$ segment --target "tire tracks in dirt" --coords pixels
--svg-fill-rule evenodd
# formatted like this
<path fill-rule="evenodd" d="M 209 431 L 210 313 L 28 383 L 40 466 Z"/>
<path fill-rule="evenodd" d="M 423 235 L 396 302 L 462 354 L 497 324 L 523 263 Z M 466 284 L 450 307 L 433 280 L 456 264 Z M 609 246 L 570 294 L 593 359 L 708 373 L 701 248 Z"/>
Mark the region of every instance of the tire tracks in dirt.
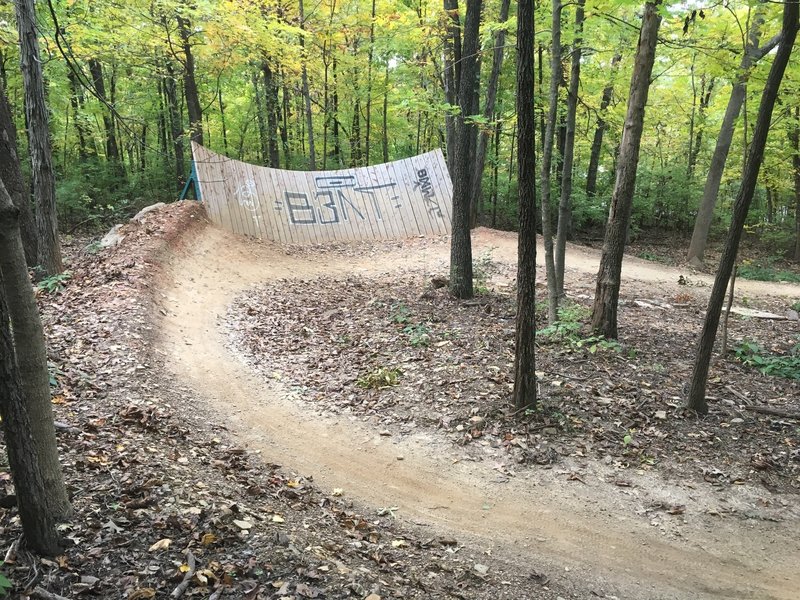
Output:
<path fill-rule="evenodd" d="M 234 297 L 252 285 L 278 278 L 313 279 L 323 274 L 388 274 L 397 269 L 417 266 L 440 270 L 447 264 L 449 246 L 415 242 L 362 260 L 321 252 L 317 257 L 289 256 L 276 246 L 242 240 L 210 226 L 193 232 L 193 240 L 183 240 L 184 249 L 167 258 L 169 282 L 164 288 L 157 350 L 163 352 L 175 386 L 187 386 L 195 391 L 200 406 L 220 420 L 251 449 L 261 451 L 263 459 L 313 477 L 324 489 L 343 488 L 350 499 L 372 507 L 398 507 L 397 518 L 435 533 L 469 539 L 523 569 L 565 574 L 564 579 L 625 598 L 708 598 L 797 600 L 800 583 L 798 543 L 783 524 L 759 523 L 754 527 L 736 519 L 692 528 L 685 541 L 665 539 L 658 531 L 614 505 L 613 496 L 595 496 L 597 487 L 577 493 L 572 488 L 538 485 L 535 479 L 516 478 L 502 485 L 491 484 L 494 473 L 487 464 L 456 462 L 448 444 L 423 433 L 403 439 L 388 438 L 348 417 L 323 417 L 295 402 L 282 388 L 255 375 L 236 354 L 226 348 L 227 338 L 219 324 Z M 493 247 L 493 259 L 516 262 L 516 238 L 511 234 L 480 230 L 473 237 L 476 250 Z M 655 283 L 677 282 L 679 270 L 626 261 L 626 276 Z M 598 253 L 570 246 L 567 262 L 572 271 L 596 273 Z M 772 285 L 767 294 L 791 295 L 799 289 Z"/>

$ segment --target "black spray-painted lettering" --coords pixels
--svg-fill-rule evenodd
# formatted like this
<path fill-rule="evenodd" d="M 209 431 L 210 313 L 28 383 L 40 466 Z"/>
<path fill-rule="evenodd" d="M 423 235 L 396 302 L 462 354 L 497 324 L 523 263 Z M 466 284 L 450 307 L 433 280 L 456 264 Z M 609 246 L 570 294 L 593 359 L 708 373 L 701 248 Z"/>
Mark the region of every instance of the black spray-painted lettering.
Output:
<path fill-rule="evenodd" d="M 435 191 L 433 187 L 431 179 L 426 168 L 417 169 L 417 181 L 414 182 L 414 189 L 420 188 L 423 198 L 423 200 L 428 207 L 429 212 L 438 216 L 439 217 L 443 217 L 441 208 L 438 202 L 435 198 Z"/>

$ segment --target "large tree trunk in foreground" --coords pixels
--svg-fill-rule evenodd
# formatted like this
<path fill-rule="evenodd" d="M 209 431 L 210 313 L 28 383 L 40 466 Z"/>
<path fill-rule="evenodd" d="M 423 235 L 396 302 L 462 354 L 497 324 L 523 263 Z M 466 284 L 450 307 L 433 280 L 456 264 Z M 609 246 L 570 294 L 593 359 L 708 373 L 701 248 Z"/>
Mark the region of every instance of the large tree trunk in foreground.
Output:
<path fill-rule="evenodd" d="M 38 236 L 38 263 L 46 275 L 55 275 L 63 270 L 56 213 L 55 176 L 52 164 L 52 151 L 48 116 L 37 34 L 34 0 L 17 0 L 15 3 L 20 52 L 20 64 L 23 77 L 30 157 L 32 174 L 32 186 L 36 209 L 36 221 Z"/>
<path fill-rule="evenodd" d="M 551 188 L 551 182 L 552 160 L 554 148 L 554 140 L 557 123 L 558 90 L 561 78 L 561 62 L 560 19 L 562 7 L 560 0 L 552 0 L 552 28 L 551 71 L 548 115 L 543 143 L 543 154 L 541 166 L 541 204 L 542 230 L 545 253 L 545 261 L 548 296 L 548 320 L 551 324 L 557 321 L 558 295 L 553 246 Z"/>
<path fill-rule="evenodd" d="M 630 90 L 627 110 L 616 171 L 616 179 L 609 212 L 597 281 L 592 316 L 592 330 L 608 338 L 617 338 L 617 313 L 623 256 L 629 225 L 646 106 L 655 55 L 655 51 L 661 18 L 658 8 L 659 0 L 645 4 Z"/>
<path fill-rule="evenodd" d="M 581 50 L 583 28 L 585 0 L 578 0 L 575 18 L 575 37 L 572 50 L 570 82 L 568 92 L 562 178 L 555 252 L 556 291 L 560 299 L 564 295 L 565 254 L 567 237 L 572 228 L 572 216 L 571 203 L 576 121 L 580 72 Z"/>
<path fill-rule="evenodd" d="M 4 185 L 0 184 L 0 282 L 7 305 L 14 340 L 16 363 L 21 381 L 21 390 L 25 403 L 25 411 L 30 423 L 25 431 L 29 431 L 35 447 L 37 462 L 43 476 L 44 492 L 43 501 L 52 518 L 61 518 L 69 515 L 71 510 L 58 457 L 50 394 L 46 351 L 42 327 L 23 253 L 18 226 L 18 211 L 13 205 Z M 20 461 L 26 460 L 25 456 L 17 456 Z"/>
<path fill-rule="evenodd" d="M 471 175 L 473 166 L 471 161 L 474 126 L 466 122 L 466 118 L 472 114 L 479 73 L 477 57 L 479 42 L 479 30 L 481 7 L 481 0 L 468 0 L 464 26 L 459 97 L 460 112 L 456 119 L 456 150 L 454 158 L 455 175 L 453 179 L 453 215 L 450 262 L 450 291 L 456 298 L 471 298 L 473 294 L 473 273 L 470 228 Z"/>
<path fill-rule="evenodd" d="M 537 395 L 535 371 L 535 330 L 536 228 L 536 193 L 535 170 L 536 116 L 534 110 L 534 0 L 519 0 L 517 20 L 517 86 L 518 142 L 519 146 L 518 161 L 519 224 L 517 290 L 517 310 L 515 344 L 515 371 L 513 397 L 515 409 L 519 410 L 536 407 Z"/>
<path fill-rule="evenodd" d="M 490 122 L 494 117 L 496 99 L 504 55 L 504 49 L 506 34 L 506 29 L 499 29 L 494 37 L 493 61 L 486 91 L 486 99 L 483 112 L 483 118 Z M 472 188 L 471 213 L 470 221 L 472 227 L 476 227 L 482 195 L 482 183 L 490 131 L 484 126 L 478 135 L 475 157 L 475 167 L 473 175 Z M 510 0 L 502 0 L 498 22 L 503 23 L 507 22 L 510 6 Z"/>
<path fill-rule="evenodd" d="M 790 57 L 799 26 L 800 4 L 796 1 L 784 3 L 784 10 L 780 45 L 773 62 L 763 91 L 755 128 L 740 188 L 735 203 L 729 232 L 709 300 L 705 321 L 698 347 L 686 405 L 700 414 L 706 414 L 708 410 L 705 395 L 711 356 L 715 340 L 727 285 L 734 266 L 744 225 L 755 190 L 771 121 L 773 110 L 783 76 Z"/>
<path fill-rule="evenodd" d="M 687 263 L 701 266 L 710 230 L 721 182 L 734 133 L 735 124 L 746 96 L 746 86 L 751 67 L 777 44 L 778 38 L 774 38 L 761 48 L 758 47 L 761 31 L 764 21 L 762 8 L 759 7 L 753 21 L 744 53 L 739 66 L 738 77 L 731 91 L 731 95 L 720 128 L 699 207 L 687 256 Z"/>
<path fill-rule="evenodd" d="M 37 263 L 37 243 L 36 226 L 27 188 L 21 170 L 20 160 L 17 151 L 17 144 L 16 129 L 4 88 L 0 87 L 0 179 L 5 185 L 14 205 L 19 211 L 19 224 L 25 256 L 28 267 L 34 267 Z"/>
<path fill-rule="evenodd" d="M 26 410 L 15 360 L 14 349 L 11 337 L 8 314 L 3 294 L 0 289 L 0 414 L 3 422 L 6 450 L 12 473 L 22 527 L 28 547 L 36 553 L 44 555 L 55 555 L 61 552 L 53 516 L 46 503 L 47 494 L 43 475 L 39 466 L 38 453 L 31 434 L 30 422 Z"/>

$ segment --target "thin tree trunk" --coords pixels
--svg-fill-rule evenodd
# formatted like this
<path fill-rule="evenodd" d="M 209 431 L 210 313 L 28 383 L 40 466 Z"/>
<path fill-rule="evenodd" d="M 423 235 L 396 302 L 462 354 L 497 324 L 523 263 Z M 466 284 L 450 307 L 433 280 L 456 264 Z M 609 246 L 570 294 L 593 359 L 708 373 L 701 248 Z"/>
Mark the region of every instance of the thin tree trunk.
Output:
<path fill-rule="evenodd" d="M 495 33 L 492 65 L 490 75 L 487 84 L 483 116 L 488 123 L 495 117 L 495 106 L 504 55 L 504 49 L 506 34 L 506 28 L 501 28 Z M 472 184 L 471 215 L 470 223 L 473 228 L 477 225 L 479 211 L 482 195 L 482 182 L 489 139 L 489 129 L 484 127 L 480 131 L 478 135 Z M 498 22 L 503 25 L 508 19 L 510 4 L 510 0 L 502 0 Z"/>
<path fill-rule="evenodd" d="M 308 140 L 308 160 L 309 170 L 316 171 L 316 159 L 314 135 L 310 93 L 307 69 L 307 58 L 305 48 L 305 39 L 304 34 L 301 34 L 300 41 L 302 55 L 302 68 L 301 72 L 302 92 L 305 108 L 305 125 L 307 130 Z M 299 0 L 299 10 L 300 28 L 304 30 L 305 24 L 304 6 L 303 0 Z"/>
<path fill-rule="evenodd" d="M 87 130 L 86 124 L 83 119 L 83 110 L 84 106 L 83 97 L 83 91 L 74 74 L 70 68 L 67 72 L 68 80 L 70 84 L 70 103 L 72 107 L 74 116 L 74 126 L 78 138 L 79 148 L 79 157 L 82 163 L 88 159 L 90 155 L 94 155 L 94 148 L 90 148 L 87 140 L 91 140 L 91 132 Z"/>
<path fill-rule="evenodd" d="M 186 180 L 186 174 L 184 160 L 183 128 L 181 118 L 181 112 L 178 105 L 178 96 L 176 88 L 176 82 L 174 70 L 171 64 L 167 61 L 166 68 L 168 76 L 164 81 L 164 90 L 168 106 L 170 127 L 174 150 L 177 185 L 177 190 L 182 188 Z"/>
<path fill-rule="evenodd" d="M 353 113 L 353 118 L 351 127 L 350 142 L 350 167 L 357 167 L 362 166 L 363 157 L 362 152 L 360 121 L 360 102 L 357 97 L 354 102 Z"/>
<path fill-rule="evenodd" d="M 537 403 L 537 386 L 535 372 L 535 330 L 536 234 L 536 183 L 535 179 L 536 117 L 534 109 L 534 0 L 519 0 L 517 20 L 517 92 L 516 96 L 519 134 L 518 171 L 519 217 L 520 227 L 518 243 L 517 300 L 513 402 L 516 410 L 533 409 Z"/>
<path fill-rule="evenodd" d="M 385 73 L 383 103 L 383 123 L 382 138 L 383 160 L 384 163 L 389 162 L 388 141 L 388 104 L 389 82 L 389 64 L 387 60 Z"/>
<path fill-rule="evenodd" d="M 497 211 L 499 192 L 499 154 L 502 125 L 502 121 L 498 120 L 495 124 L 494 145 L 494 156 L 492 168 L 493 175 L 492 194 L 492 217 L 491 224 L 492 228 L 496 228 L 497 222 Z"/>
<path fill-rule="evenodd" d="M 454 109 L 458 104 L 458 100 L 461 68 L 461 31 L 458 7 L 458 0 L 444 0 L 443 5 L 448 18 L 448 25 L 444 41 L 444 62 L 445 66 L 444 73 L 445 97 L 447 103 Z M 455 177 L 456 133 L 456 116 L 448 111 L 445 116 L 447 161 L 448 167 L 451 177 Z"/>
<path fill-rule="evenodd" d="M 690 147 L 688 163 L 688 171 L 689 177 L 693 177 L 695 168 L 702 143 L 703 135 L 705 129 L 706 113 L 709 105 L 715 81 L 712 77 L 709 81 L 704 73 L 701 77 L 701 85 L 699 99 L 698 114 L 694 128 L 694 139 L 692 143 L 690 140 Z"/>
<path fill-rule="evenodd" d="M 617 162 L 616 180 L 609 213 L 597 282 L 592 315 L 592 330 L 608 338 L 617 338 L 617 314 L 621 272 L 624 249 L 629 226 L 645 112 L 661 18 L 658 7 L 660 0 L 645 2 L 644 11 L 632 78 L 619 158 Z"/>
<path fill-rule="evenodd" d="M 101 102 L 102 106 L 102 117 L 105 133 L 105 145 L 107 162 L 112 165 L 112 169 L 119 173 L 120 169 L 120 154 L 114 124 L 110 112 L 104 103 L 108 101 L 106 92 L 102 66 L 100 62 L 96 59 L 89 59 L 89 66 L 94 90 Z"/>
<path fill-rule="evenodd" d="M 561 186 L 555 254 L 556 290 L 559 298 L 564 296 L 565 251 L 567 238 L 572 228 L 572 220 L 571 197 L 572 193 L 575 135 L 581 60 L 585 0 L 577 0 L 575 19 L 575 37 L 572 50 L 570 79 L 568 91 L 564 151 L 564 160 Z"/>
<path fill-rule="evenodd" d="M 0 182 L 0 283 L 9 313 L 14 342 L 16 361 L 29 424 L 24 431 L 30 432 L 37 462 L 42 474 L 44 487 L 43 496 L 36 502 L 46 506 L 51 518 L 58 519 L 69 516 L 72 512 L 63 478 L 58 456 L 50 393 L 46 349 L 42 327 L 25 260 L 18 227 L 18 211 L 13 205 L 5 187 Z M 16 456 L 17 460 L 26 461 L 26 456 Z M 7 403 L 6 407 L 17 410 Z"/>
<path fill-rule="evenodd" d="M 789 61 L 800 23 L 800 3 L 787 1 L 784 5 L 780 44 L 774 59 L 761 98 L 757 119 L 743 178 L 734 206 L 732 218 L 725 247 L 723 252 L 709 299 L 705 321 L 698 347 L 686 405 L 700 414 L 706 414 L 708 410 L 705 394 L 711 357 L 727 285 L 734 266 L 742 232 L 749 208 L 753 198 L 761 165 L 774 107 L 786 67 Z"/>
<path fill-rule="evenodd" d="M 607 123 L 605 119 L 605 113 L 611 101 L 613 94 L 613 80 L 621 60 L 621 55 L 618 51 L 612 59 L 611 68 L 611 76 L 608 83 L 605 87 L 602 94 L 600 106 L 597 115 L 597 123 L 591 147 L 589 165 L 587 169 L 586 190 L 587 199 L 596 196 L 596 186 L 597 176 L 604 134 L 607 127 Z"/>
<path fill-rule="evenodd" d="M 202 108 L 200 103 L 198 88 L 196 81 L 195 64 L 191 42 L 192 31 L 189 21 L 181 16 L 177 16 L 179 32 L 182 42 L 182 48 L 184 55 L 184 90 L 189 118 L 189 127 L 191 140 L 203 146 Z"/>
<path fill-rule="evenodd" d="M 794 189 L 795 201 L 795 239 L 793 255 L 794 260 L 800 262 L 800 106 L 796 106 L 794 113 L 795 122 L 791 135 L 791 140 L 793 151 Z"/>
<path fill-rule="evenodd" d="M 555 129 L 557 125 L 558 91 L 561 78 L 561 61 L 560 22 L 562 5 L 560 0 L 552 0 L 552 25 L 551 70 L 548 114 L 543 145 L 543 154 L 541 166 L 541 206 L 542 230 L 545 252 L 545 258 L 548 298 L 548 320 L 551 324 L 557 321 L 558 295 L 554 256 L 551 205 L 551 176 Z"/>
<path fill-rule="evenodd" d="M 282 96 L 282 107 L 281 116 L 282 114 L 280 133 L 281 141 L 284 152 L 284 160 L 285 168 L 289 169 L 291 165 L 290 154 L 290 145 L 289 141 L 290 131 L 289 124 L 290 116 L 290 107 L 288 91 L 284 81 Z"/>
<path fill-rule="evenodd" d="M 20 63 L 23 79 L 28 136 L 32 175 L 32 185 L 36 211 L 36 221 L 38 236 L 38 263 L 46 275 L 55 275 L 63 270 L 56 213 L 55 176 L 52 163 L 52 151 L 49 127 L 49 122 L 39 49 L 34 0 L 17 0 L 15 4 L 20 52 Z"/>
<path fill-rule="evenodd" d="M 334 150 L 333 154 L 338 168 L 343 168 L 344 164 L 342 156 L 340 137 L 339 116 L 339 101 L 338 90 L 337 67 L 337 62 L 334 57 L 332 65 L 334 90 L 333 91 L 333 112 L 332 116 L 333 120 L 333 138 Z"/>
<path fill-rule="evenodd" d="M 269 146 L 265 112 L 265 104 L 259 78 L 258 72 L 251 73 L 251 79 L 254 91 L 254 99 L 256 110 L 256 118 L 259 132 L 260 150 L 260 162 L 263 164 L 268 164 Z"/>
<path fill-rule="evenodd" d="M 739 115 L 746 96 L 746 85 L 752 66 L 778 43 L 777 36 L 762 47 L 758 47 L 762 27 L 764 23 L 763 12 L 763 5 L 759 5 L 750 30 L 747 44 L 739 67 L 737 80 L 733 87 L 716 142 L 695 223 L 692 237 L 687 255 L 687 263 L 701 266 L 703 260 L 718 194 L 725 166 L 733 137 L 736 119 Z"/>
<path fill-rule="evenodd" d="M 218 89 L 218 101 L 220 113 L 224 150 L 227 155 L 228 149 L 228 142 L 227 129 L 225 117 L 225 105 L 223 101 L 222 89 L 220 86 Z"/>
<path fill-rule="evenodd" d="M 30 200 L 29 192 L 24 180 L 17 148 L 17 138 L 16 129 L 4 88 L 0 86 L 0 178 L 4 183 L 14 205 L 19 210 L 19 225 L 27 266 L 33 268 L 37 263 L 37 245 L 36 224 Z"/>
<path fill-rule="evenodd" d="M 375 36 L 376 0 L 372 0 L 370 30 L 368 58 L 367 93 L 365 123 L 365 165 L 370 165 L 370 145 L 371 123 L 372 91 L 372 77 L 374 50 Z"/>
<path fill-rule="evenodd" d="M 450 264 L 450 291 L 453 296 L 464 299 L 473 297 L 473 273 L 471 239 L 469 223 L 471 194 L 470 188 L 472 163 L 472 142 L 474 138 L 474 125 L 467 123 L 466 118 L 473 113 L 475 92 L 479 75 L 477 56 L 479 41 L 479 26 L 482 0 L 467 0 L 466 12 L 464 24 L 462 56 L 460 74 L 459 98 L 460 112 L 456 119 L 456 151 L 454 159 L 455 175 L 453 179 L 453 210 Z"/>

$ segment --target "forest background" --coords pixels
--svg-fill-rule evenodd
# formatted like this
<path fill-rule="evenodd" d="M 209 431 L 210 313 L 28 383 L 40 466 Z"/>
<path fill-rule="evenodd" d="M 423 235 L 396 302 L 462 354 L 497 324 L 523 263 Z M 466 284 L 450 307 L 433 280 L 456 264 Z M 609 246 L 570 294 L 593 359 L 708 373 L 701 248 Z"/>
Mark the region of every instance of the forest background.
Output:
<path fill-rule="evenodd" d="M 191 172 L 190 138 L 228 156 L 254 163 L 293 169 L 335 169 L 400 159 L 441 146 L 451 158 L 460 60 L 458 1 L 330 0 L 304 5 L 300 2 L 139 0 L 124 3 L 102 0 L 50 0 L 37 3 L 38 30 L 52 135 L 59 221 L 62 232 L 114 222 L 153 202 L 173 200 Z M 738 82 L 745 89 L 712 221 L 712 232 L 724 232 L 740 181 L 761 93 L 780 28 L 781 4 L 734 0 L 708 3 L 686 2 L 665 4 L 649 98 L 631 222 L 631 235 L 650 230 L 690 235 L 733 88 Z M 561 7 L 561 57 L 552 64 L 552 3 L 537 4 L 536 109 L 541 118 L 540 146 L 551 96 L 547 93 L 554 63 L 561 67 L 550 198 L 560 198 L 572 59 L 576 47 L 581 48 L 571 192 L 572 231 L 593 234 L 606 222 L 637 39 L 642 3 L 623 0 L 588 0 L 580 45 L 576 45 L 575 3 Z M 510 230 L 517 227 L 515 54 L 516 6 L 501 0 L 483 2 L 479 41 L 480 87 L 471 120 L 480 130 L 477 154 L 473 221 Z M 794 58 L 783 83 L 748 224 L 775 254 L 800 259 L 800 154 L 798 148 L 800 67 Z M 0 80 L 18 136 L 19 156 L 27 158 L 24 104 L 13 5 L 0 6 Z M 742 59 L 755 47 L 765 51 L 748 65 Z"/>

